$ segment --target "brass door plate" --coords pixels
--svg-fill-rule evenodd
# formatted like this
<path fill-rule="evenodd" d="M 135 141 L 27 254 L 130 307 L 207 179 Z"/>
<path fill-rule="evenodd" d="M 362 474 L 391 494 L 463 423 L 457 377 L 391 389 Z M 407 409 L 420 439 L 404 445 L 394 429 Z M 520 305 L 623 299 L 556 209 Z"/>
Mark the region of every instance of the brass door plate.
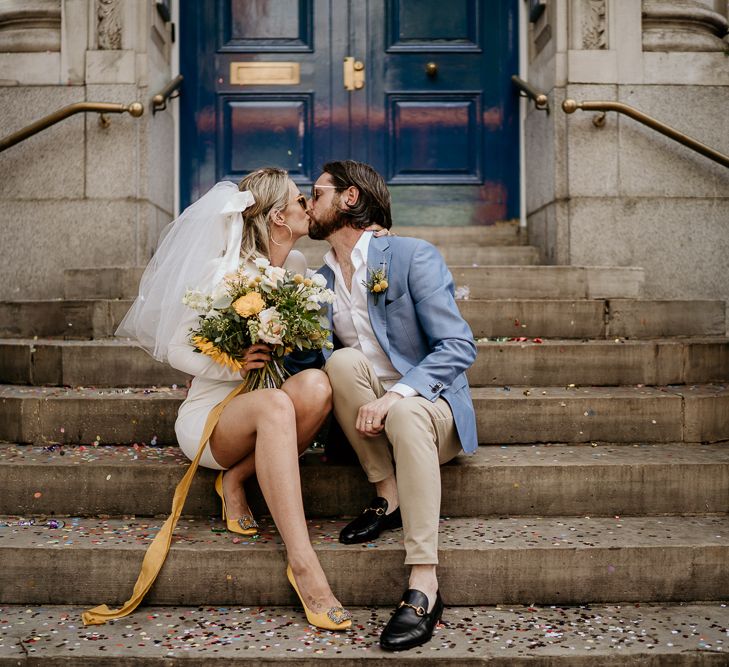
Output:
<path fill-rule="evenodd" d="M 230 66 L 230 84 L 235 85 L 296 85 L 300 83 L 300 63 L 294 62 L 232 62 Z"/>

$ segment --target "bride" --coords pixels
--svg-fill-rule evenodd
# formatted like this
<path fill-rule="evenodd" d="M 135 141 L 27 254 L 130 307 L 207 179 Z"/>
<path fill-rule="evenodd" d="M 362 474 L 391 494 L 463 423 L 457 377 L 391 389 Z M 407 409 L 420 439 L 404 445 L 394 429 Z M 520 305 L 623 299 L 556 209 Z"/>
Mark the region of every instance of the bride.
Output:
<path fill-rule="evenodd" d="M 304 255 L 291 248 L 298 239 L 308 234 L 307 200 L 284 170 L 264 167 L 246 176 L 237 188 L 232 182 L 220 182 L 172 223 L 142 279 L 139 296 L 116 333 L 134 338 L 157 359 L 194 376 L 187 397 L 180 408 L 175 428 L 181 450 L 192 460 L 197 454 L 211 410 L 235 389 L 249 371 L 263 366 L 271 358 L 269 345 L 257 344 L 246 349 L 242 371 L 233 371 L 194 351 L 187 334 L 197 323 L 197 314 L 181 302 L 187 287 L 209 291 L 225 274 L 237 270 L 240 261 L 256 272 L 254 260 L 263 257 L 296 273 L 306 274 Z M 285 544 L 288 558 L 287 577 L 299 596 L 310 624 L 340 631 L 351 626 L 351 614 L 343 609 L 331 590 L 309 538 L 303 507 L 298 459 L 320 429 L 331 408 L 331 388 L 324 372 L 310 367 L 290 376 L 279 389 L 261 389 L 236 395 L 223 408 L 199 459 L 200 465 L 220 471 L 215 484 L 228 531 L 251 536 L 259 531 L 246 499 L 243 482 L 255 474 L 268 507 Z M 290 370 L 297 371 L 305 360 L 288 359 Z"/>

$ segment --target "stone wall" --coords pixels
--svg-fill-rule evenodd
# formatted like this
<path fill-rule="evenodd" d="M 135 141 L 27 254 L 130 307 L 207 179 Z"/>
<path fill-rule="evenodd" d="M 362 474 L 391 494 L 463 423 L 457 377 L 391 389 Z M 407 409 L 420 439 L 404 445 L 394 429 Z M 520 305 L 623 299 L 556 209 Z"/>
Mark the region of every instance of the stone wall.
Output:
<path fill-rule="evenodd" d="M 67 268 L 140 265 L 146 263 L 162 227 L 171 219 L 174 205 L 173 122 L 169 111 L 151 114 L 150 98 L 170 79 L 170 27 L 159 17 L 153 2 L 117 0 L 6 0 L 0 6 L 0 136 L 7 135 L 68 104 L 84 101 L 121 103 L 142 102 L 146 108 L 142 118 L 111 114 L 109 127 L 101 127 L 98 113 L 76 114 L 0 154 L 0 227 L 3 237 L 3 261 L 0 265 L 0 299 L 55 298 L 63 295 L 63 270 Z"/>
<path fill-rule="evenodd" d="M 578 111 L 569 116 L 560 109 L 564 99 L 619 101 L 628 104 L 729 155 L 729 44 L 727 40 L 727 4 L 725 0 L 659 2 L 655 0 L 558 0 L 549 3 L 530 31 L 528 81 L 549 94 L 551 114 L 529 109 L 526 125 L 527 212 L 530 241 L 540 247 L 545 261 L 554 264 L 597 264 L 636 265 L 646 268 L 646 296 L 658 298 L 729 298 L 729 170 L 625 116 L 609 111 L 601 124 L 595 112 Z"/>

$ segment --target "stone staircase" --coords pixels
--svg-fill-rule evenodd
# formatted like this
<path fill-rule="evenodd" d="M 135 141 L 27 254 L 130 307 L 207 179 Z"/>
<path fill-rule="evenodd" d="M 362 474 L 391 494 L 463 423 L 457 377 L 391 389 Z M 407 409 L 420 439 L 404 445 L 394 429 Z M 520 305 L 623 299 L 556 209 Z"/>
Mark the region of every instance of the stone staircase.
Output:
<path fill-rule="evenodd" d="M 143 606 L 131 617 L 100 627 L 82 628 L 78 614 L 86 605 L 121 603 L 129 594 L 146 547 L 169 509 L 172 490 L 188 463 L 174 445 L 173 423 L 188 377 L 158 363 L 126 341 L 109 338 L 134 296 L 140 269 L 67 270 L 64 300 L 0 303 L 0 525 L 0 664 L 29 664 L 38 659 L 74 664 L 157 665 L 176 657 L 212 662 L 304 664 L 324 657 L 346 666 L 389 659 L 427 664 L 582 665 L 605 664 L 728 665 L 729 533 L 729 343 L 723 301 L 660 301 L 641 298 L 643 271 L 637 268 L 539 266 L 537 250 L 525 245 L 512 224 L 489 228 L 404 230 L 436 242 L 449 262 L 461 297 L 459 306 L 478 339 L 478 359 L 469 373 L 482 446 L 473 457 L 462 457 L 442 468 L 441 585 L 449 608 L 431 644 L 394 657 L 376 649 L 376 638 L 405 580 L 401 533 L 395 530 L 371 545 L 339 545 L 337 531 L 372 495 L 359 468 L 327 462 L 319 449 L 307 452 L 301 466 L 305 503 L 313 542 L 338 597 L 356 613 L 354 631 L 339 636 L 309 627 L 284 576 L 285 552 L 270 519 L 263 518 L 263 533 L 253 540 L 223 532 L 210 471 L 201 470 L 195 479 L 166 565 Z M 306 242 L 303 250 L 314 265 L 327 246 Z M 266 508 L 254 482 L 248 491 L 259 517 Z"/>

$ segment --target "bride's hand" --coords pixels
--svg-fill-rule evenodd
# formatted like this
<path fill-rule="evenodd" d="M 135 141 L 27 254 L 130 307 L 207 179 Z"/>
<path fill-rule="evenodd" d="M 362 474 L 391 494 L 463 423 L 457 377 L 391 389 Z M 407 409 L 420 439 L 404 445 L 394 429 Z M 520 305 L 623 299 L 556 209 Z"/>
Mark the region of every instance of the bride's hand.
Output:
<path fill-rule="evenodd" d="M 271 361 L 271 353 L 272 349 L 271 345 L 259 343 L 251 346 L 247 348 L 243 357 L 244 365 L 240 372 L 241 377 L 245 378 L 249 371 L 261 368 L 268 362 Z"/>
<path fill-rule="evenodd" d="M 389 230 L 385 229 L 378 224 L 374 224 L 366 227 L 364 231 L 370 231 L 374 232 L 374 236 L 378 238 L 382 236 L 397 236 Z"/>

